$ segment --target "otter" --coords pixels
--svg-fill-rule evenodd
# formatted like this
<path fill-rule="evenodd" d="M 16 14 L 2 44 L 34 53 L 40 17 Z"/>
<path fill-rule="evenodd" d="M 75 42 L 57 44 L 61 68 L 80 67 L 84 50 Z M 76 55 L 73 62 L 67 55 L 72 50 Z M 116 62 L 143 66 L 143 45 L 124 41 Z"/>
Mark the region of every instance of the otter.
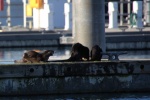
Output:
<path fill-rule="evenodd" d="M 22 60 L 24 63 L 39 63 L 40 61 L 40 57 L 31 57 L 26 53 L 24 53 Z M 38 54 L 37 53 L 37 55 L 38 55 Z"/>
<path fill-rule="evenodd" d="M 85 46 L 84 46 L 80 43 L 77 43 L 73 44 L 71 51 L 71 58 L 70 56 L 69 60 L 72 60 L 83 61 L 81 60 L 86 59 L 88 62 L 89 58 L 89 48 Z"/>
<path fill-rule="evenodd" d="M 101 52 L 102 54 L 102 50 L 98 45 L 94 45 L 92 48 L 91 53 L 91 61 L 101 61 L 102 56 Z"/>
<path fill-rule="evenodd" d="M 25 53 L 24 54 L 23 58 L 28 58 L 26 57 L 31 58 L 35 58 L 38 60 L 36 61 L 41 61 L 45 62 L 48 61 L 49 57 L 53 55 L 54 53 L 54 51 L 52 50 L 47 50 L 45 51 L 40 53 L 40 52 L 33 51 L 29 51 Z"/>
<path fill-rule="evenodd" d="M 85 46 L 84 46 L 80 43 L 77 43 L 73 44 L 70 52 L 71 56 L 67 59 L 63 60 L 49 61 L 52 62 L 69 62 L 82 61 L 86 61 L 84 60 L 88 61 L 89 59 L 89 48 Z"/>
<path fill-rule="evenodd" d="M 49 57 L 53 55 L 54 53 L 54 51 L 52 50 L 47 50 L 43 52 L 37 52 L 33 50 L 25 52 L 22 59 L 17 61 L 16 59 L 15 62 L 16 63 L 33 63 L 46 62 L 48 61 Z"/>

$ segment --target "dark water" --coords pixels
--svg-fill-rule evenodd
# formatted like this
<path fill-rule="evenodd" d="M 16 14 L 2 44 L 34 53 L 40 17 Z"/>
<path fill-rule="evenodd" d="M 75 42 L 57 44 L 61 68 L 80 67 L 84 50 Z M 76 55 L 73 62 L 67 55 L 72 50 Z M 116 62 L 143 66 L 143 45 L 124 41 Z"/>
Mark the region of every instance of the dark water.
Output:
<path fill-rule="evenodd" d="M 18 96 L 4 97 L 0 97 L 0 100 L 150 100 L 150 93 L 99 93 L 97 94 L 76 94 L 60 95 L 44 95 L 28 96 Z"/>
<path fill-rule="evenodd" d="M 94 94 L 77 94 L 59 95 L 45 95 L 27 96 L 16 96 L 0 97 L 0 100 L 150 100 L 150 93 L 98 93 Z M 61 59 L 65 59 L 69 57 L 69 49 L 70 51 L 71 47 L 41 47 L 37 48 L 33 47 L 35 48 L 1 48 L 0 51 L 0 64 L 13 64 L 14 62 L 12 61 L 17 60 L 18 60 L 22 58 L 23 53 L 28 50 L 46 50 L 48 49 L 53 50 L 55 51 L 54 56 L 50 57 L 50 60 Z M 120 56 L 119 55 L 119 59 L 126 60 L 131 60 L 148 59 L 146 60 L 150 59 L 150 50 L 146 50 L 142 51 L 126 51 L 128 53 Z M 125 52 L 124 51 L 120 51 L 123 52 Z M 106 58 L 108 57 L 103 57 Z"/>

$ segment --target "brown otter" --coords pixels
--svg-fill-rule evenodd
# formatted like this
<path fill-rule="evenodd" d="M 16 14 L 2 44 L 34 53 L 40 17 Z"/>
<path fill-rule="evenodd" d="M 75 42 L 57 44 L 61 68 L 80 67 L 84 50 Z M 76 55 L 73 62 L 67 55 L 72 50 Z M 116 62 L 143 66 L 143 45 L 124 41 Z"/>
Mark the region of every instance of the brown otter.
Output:
<path fill-rule="evenodd" d="M 49 61 L 52 62 L 63 62 L 70 61 L 68 62 L 73 61 L 83 61 L 83 58 L 87 60 L 89 60 L 89 51 L 88 47 L 86 47 L 79 43 L 75 43 L 75 45 L 74 43 L 71 49 L 71 56 L 67 59 L 63 60 Z"/>
<path fill-rule="evenodd" d="M 24 63 L 36 63 L 40 62 L 40 57 L 31 57 L 26 53 L 25 52 L 22 59 Z"/>
<path fill-rule="evenodd" d="M 53 50 L 48 50 L 44 51 L 41 55 L 41 59 L 42 57 L 41 61 L 47 62 L 50 56 L 51 56 L 55 53 L 54 52 Z"/>
<path fill-rule="evenodd" d="M 73 45 L 71 51 L 71 57 L 68 59 L 71 60 L 79 61 L 83 60 L 83 58 L 87 60 L 89 60 L 89 48 L 85 46 L 84 46 L 80 43 L 76 43 L 74 44 Z"/>
<path fill-rule="evenodd" d="M 34 63 L 43 62 L 47 62 L 50 56 L 51 56 L 55 53 L 54 52 L 53 50 L 47 50 L 43 52 L 37 52 L 33 50 L 29 51 L 28 51 L 24 53 L 22 60 L 17 60 L 19 61 L 15 60 L 15 63 Z"/>
<path fill-rule="evenodd" d="M 91 53 L 91 61 L 101 61 L 102 56 L 101 52 L 102 54 L 102 50 L 98 45 L 94 45 L 92 48 Z"/>

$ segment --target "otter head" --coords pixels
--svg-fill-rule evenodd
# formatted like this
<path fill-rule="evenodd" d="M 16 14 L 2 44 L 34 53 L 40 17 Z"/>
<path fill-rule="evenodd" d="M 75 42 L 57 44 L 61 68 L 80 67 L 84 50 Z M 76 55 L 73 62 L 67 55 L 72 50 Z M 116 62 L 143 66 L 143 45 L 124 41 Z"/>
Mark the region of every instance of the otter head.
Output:
<path fill-rule="evenodd" d="M 53 50 L 46 50 L 46 52 L 45 50 L 43 54 L 51 56 L 55 53 L 54 52 Z"/>
<path fill-rule="evenodd" d="M 48 61 L 49 57 L 52 56 L 53 56 L 54 52 L 53 50 L 47 50 L 42 53 L 43 59 L 44 61 Z"/>

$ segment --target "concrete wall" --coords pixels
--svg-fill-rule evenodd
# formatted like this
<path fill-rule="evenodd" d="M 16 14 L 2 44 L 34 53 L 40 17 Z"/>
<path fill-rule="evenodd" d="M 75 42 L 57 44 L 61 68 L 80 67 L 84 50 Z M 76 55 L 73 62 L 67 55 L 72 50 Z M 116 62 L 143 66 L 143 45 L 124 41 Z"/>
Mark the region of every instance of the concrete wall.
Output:
<path fill-rule="evenodd" d="M 0 65 L 0 95 L 23 95 L 54 94 L 75 93 L 88 93 L 109 92 L 144 92 L 149 91 L 150 93 L 150 62 L 148 61 L 135 61 L 129 62 L 125 61 L 117 62 L 109 62 L 104 62 L 66 62 L 63 63 L 59 62 L 52 62 L 40 64 L 20 64 L 4 65 Z"/>

